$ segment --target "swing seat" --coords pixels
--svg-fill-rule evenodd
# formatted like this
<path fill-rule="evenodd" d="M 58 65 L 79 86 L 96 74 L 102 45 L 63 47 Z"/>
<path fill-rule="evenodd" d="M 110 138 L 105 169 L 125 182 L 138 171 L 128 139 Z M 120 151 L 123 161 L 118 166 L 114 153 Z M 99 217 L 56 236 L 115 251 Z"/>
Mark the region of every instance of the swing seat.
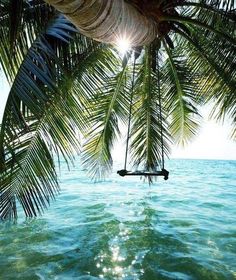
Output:
<path fill-rule="evenodd" d="M 127 171 L 126 169 L 122 169 L 122 170 L 117 171 L 117 175 L 118 174 L 123 177 L 126 176 L 163 176 L 164 178 L 164 180 L 168 180 L 169 172 L 165 169 L 163 169 L 160 171 L 151 172 L 147 171 Z"/>

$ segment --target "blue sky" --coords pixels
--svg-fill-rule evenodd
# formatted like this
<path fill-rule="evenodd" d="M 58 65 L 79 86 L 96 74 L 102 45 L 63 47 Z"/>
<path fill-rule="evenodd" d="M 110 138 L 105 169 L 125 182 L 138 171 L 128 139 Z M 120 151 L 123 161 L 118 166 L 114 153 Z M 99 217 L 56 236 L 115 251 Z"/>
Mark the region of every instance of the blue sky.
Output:
<path fill-rule="evenodd" d="M 185 158 L 208 159 L 229 159 L 236 160 L 236 142 L 232 141 L 229 137 L 231 129 L 229 120 L 225 121 L 224 125 L 217 123 L 213 120 L 209 120 L 208 117 L 210 110 L 209 108 L 203 108 L 202 114 L 204 118 L 202 127 L 199 134 L 189 145 L 184 148 L 173 146 L 172 151 L 171 158 Z M 9 89 L 7 84 L 0 71 L 0 87 L 1 91 L 0 108 L 0 121 L 2 117 Z M 116 148 L 116 153 L 115 157 L 119 157 L 121 153 L 122 148 L 120 147 L 124 145 L 118 145 Z"/>

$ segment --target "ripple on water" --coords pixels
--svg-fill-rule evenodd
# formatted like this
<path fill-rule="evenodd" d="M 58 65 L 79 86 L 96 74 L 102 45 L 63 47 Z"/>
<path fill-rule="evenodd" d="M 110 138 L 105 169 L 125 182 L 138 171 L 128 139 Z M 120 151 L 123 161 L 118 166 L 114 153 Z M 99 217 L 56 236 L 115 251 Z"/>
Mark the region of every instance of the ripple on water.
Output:
<path fill-rule="evenodd" d="M 109 180 L 95 184 L 90 182 L 77 164 L 72 172 L 61 177 L 62 189 L 61 194 L 44 215 L 37 219 L 28 220 L 20 219 L 16 224 L 0 223 L 0 279 L 25 279 L 69 279 L 92 280 L 98 279 L 119 280 L 155 280 L 160 279 L 227 280 L 236 279 L 236 205 L 235 172 L 236 162 L 208 161 L 174 160 L 167 163 L 171 172 L 170 181 L 157 180 L 151 187 L 136 178 L 121 179 L 114 172 Z M 62 163 L 62 175 L 64 167 Z"/>

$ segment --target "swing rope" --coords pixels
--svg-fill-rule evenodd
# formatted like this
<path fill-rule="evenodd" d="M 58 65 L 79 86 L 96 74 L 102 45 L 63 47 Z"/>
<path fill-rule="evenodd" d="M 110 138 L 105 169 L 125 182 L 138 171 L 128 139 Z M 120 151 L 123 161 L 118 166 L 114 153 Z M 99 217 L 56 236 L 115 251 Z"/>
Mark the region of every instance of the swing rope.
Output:
<path fill-rule="evenodd" d="M 163 171 L 165 164 L 164 153 L 164 149 L 163 130 L 162 113 L 162 104 L 160 88 L 160 70 L 159 66 L 158 51 L 157 54 L 157 70 L 158 94 L 159 112 L 160 131 L 161 149 L 161 167 Z"/>
<path fill-rule="evenodd" d="M 137 57 L 135 52 L 134 54 L 134 58 L 132 75 L 131 92 L 129 111 L 128 124 L 128 129 L 127 134 L 126 145 L 125 158 L 124 169 L 117 171 L 118 174 L 123 177 L 126 176 L 163 176 L 165 181 L 166 180 L 168 179 L 169 173 L 164 167 L 164 144 L 163 135 L 162 108 L 161 100 L 160 83 L 160 77 L 159 64 L 157 60 L 157 67 L 156 71 L 159 71 L 157 72 L 158 84 L 158 91 L 159 119 L 161 127 L 160 129 L 161 149 L 161 171 L 150 172 L 148 171 L 127 171 L 126 167 L 127 167 L 128 152 L 130 135 L 131 119 L 132 115 L 133 97 L 134 93 L 135 75 L 136 61 Z"/>
<path fill-rule="evenodd" d="M 131 92 L 130 103 L 129 110 L 128 127 L 126 143 L 125 161 L 124 166 L 124 170 L 126 170 L 127 164 L 128 155 L 128 151 L 130 135 L 131 120 L 132 114 L 133 97 L 134 89 L 135 75 L 136 59 L 136 54 L 134 54 L 134 58 L 132 74 Z"/>

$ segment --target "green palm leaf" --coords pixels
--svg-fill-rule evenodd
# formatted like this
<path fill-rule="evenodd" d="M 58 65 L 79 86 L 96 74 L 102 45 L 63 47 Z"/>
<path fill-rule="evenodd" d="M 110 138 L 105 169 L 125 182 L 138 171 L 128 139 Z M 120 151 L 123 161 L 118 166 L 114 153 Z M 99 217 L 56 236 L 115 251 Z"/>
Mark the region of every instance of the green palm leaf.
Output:
<path fill-rule="evenodd" d="M 1 168 L 0 209 L 0 215 L 3 219 L 17 216 L 16 199 L 20 202 L 27 216 L 34 216 L 45 208 L 58 190 L 58 186 L 54 159 L 54 155 L 63 155 L 65 159 L 72 159 L 75 151 L 79 151 L 79 142 L 77 138 L 77 131 L 83 130 L 86 125 L 86 117 L 81 106 L 84 99 L 88 99 L 85 93 L 81 94 L 81 99 L 76 95 L 77 91 L 72 95 L 74 74 L 78 75 L 78 65 L 76 71 L 68 76 L 66 65 L 76 63 L 74 59 L 69 63 L 68 58 L 61 60 L 57 55 L 68 43 L 74 30 L 65 18 L 59 17 L 50 24 L 46 32 L 37 38 L 30 48 L 17 73 L 9 95 L 1 128 L 0 141 L 1 146 L 0 161 Z M 81 45 L 78 51 L 76 62 L 87 60 L 93 53 L 88 46 L 83 47 L 83 39 L 76 42 Z M 71 48 L 75 48 L 74 42 Z M 79 53 L 81 49 L 85 51 Z"/>
<path fill-rule="evenodd" d="M 159 94 L 158 85 L 159 81 L 158 80 L 157 73 L 153 71 L 152 65 L 154 60 L 156 59 L 156 52 L 158 48 L 153 51 L 151 47 L 145 49 L 145 52 L 139 65 L 138 66 L 138 72 L 134 87 L 134 102 L 132 114 L 131 143 L 131 152 L 132 160 L 136 168 L 140 167 L 148 171 L 154 171 L 162 167 L 162 149 L 163 147 L 165 155 L 169 153 L 169 142 L 170 136 L 167 131 L 167 127 L 165 107 L 162 108 L 162 115 L 160 116 L 159 98 L 163 99 Z"/>
<path fill-rule="evenodd" d="M 91 100 L 92 105 L 91 108 L 89 137 L 84 146 L 83 160 L 85 165 L 89 170 L 92 176 L 101 178 L 110 172 L 112 165 L 112 158 L 111 151 L 114 143 L 120 134 L 119 125 L 119 121 L 124 121 L 128 111 L 128 92 L 126 84 L 127 74 L 127 66 L 128 60 L 125 60 L 121 69 L 117 71 L 116 69 L 119 68 L 120 61 L 115 53 L 113 53 L 113 58 L 109 61 L 113 63 L 111 71 L 107 70 L 105 71 L 106 75 L 101 87 L 100 86 L 98 92 Z"/>
<path fill-rule="evenodd" d="M 192 38 L 182 32 L 181 35 L 186 39 L 185 46 L 182 44 L 182 52 L 184 49 L 184 53 L 188 58 L 188 66 L 192 71 L 198 75 L 198 79 L 196 87 L 199 89 L 200 98 L 204 98 L 205 102 L 211 102 L 215 103 L 214 110 L 216 117 L 224 119 L 226 113 L 233 121 L 235 118 L 235 99 L 236 77 L 235 59 L 236 47 L 223 40 L 218 36 L 212 36 L 210 41 L 203 39 L 198 30 L 192 30 Z M 208 48 L 208 52 L 203 51 Z"/>
<path fill-rule="evenodd" d="M 163 90 L 165 93 L 165 98 L 167 105 L 167 109 L 169 113 L 170 119 L 170 124 L 169 129 L 174 138 L 177 143 L 184 145 L 190 140 L 191 140 L 193 136 L 197 134 L 200 123 L 199 115 L 197 108 L 197 103 L 199 103 L 198 97 L 198 93 L 195 86 L 196 74 L 189 68 L 187 64 L 187 60 L 185 56 L 180 54 L 183 50 L 183 45 L 180 46 L 179 49 L 175 48 L 172 52 L 165 43 L 164 46 L 168 56 L 163 67 Z"/>
<path fill-rule="evenodd" d="M 46 27 L 51 18 L 54 16 L 55 12 L 50 8 L 41 2 L 39 1 L 21 1 L 8 0 L 4 1 L 1 1 L 0 20 L 0 42 L 1 64 L 7 78 L 10 83 L 14 81 L 15 76 L 30 46 Z"/>

